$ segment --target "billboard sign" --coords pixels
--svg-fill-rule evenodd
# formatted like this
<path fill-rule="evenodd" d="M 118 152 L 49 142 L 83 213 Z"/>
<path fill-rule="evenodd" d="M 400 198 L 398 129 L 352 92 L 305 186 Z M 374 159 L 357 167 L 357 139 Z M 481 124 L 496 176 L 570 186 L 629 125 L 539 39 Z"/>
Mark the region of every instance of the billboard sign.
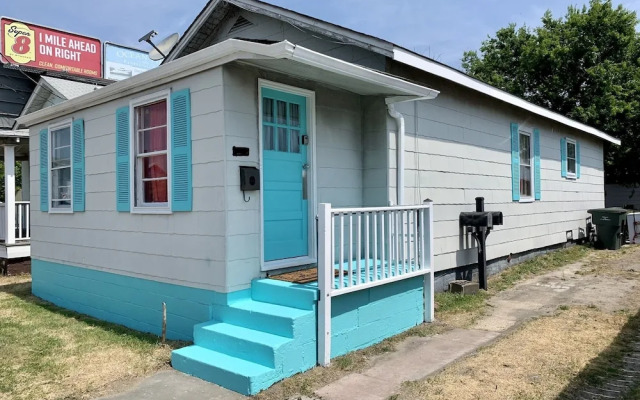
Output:
<path fill-rule="evenodd" d="M 161 61 L 154 61 L 150 59 L 147 52 L 106 42 L 104 44 L 104 78 L 114 80 L 122 80 L 133 76 L 154 68 L 160 65 Z"/>
<path fill-rule="evenodd" d="M 73 75 L 102 78 L 101 42 L 97 39 L 22 22 L 2 17 L 0 21 L 1 36 L 2 62 L 22 66 L 68 73 Z"/>

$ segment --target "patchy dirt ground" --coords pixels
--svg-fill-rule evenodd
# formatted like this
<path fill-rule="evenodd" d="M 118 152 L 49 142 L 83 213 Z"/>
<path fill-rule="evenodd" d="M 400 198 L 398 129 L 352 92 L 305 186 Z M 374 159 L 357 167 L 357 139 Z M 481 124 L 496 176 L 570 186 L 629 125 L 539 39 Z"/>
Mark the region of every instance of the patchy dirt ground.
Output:
<path fill-rule="evenodd" d="M 489 311 L 472 326 L 472 330 L 505 332 L 506 336 L 472 356 L 450 366 L 440 373 L 423 380 L 405 383 L 398 399 L 552 399 L 560 396 L 568 385 L 576 386 L 576 379 L 587 379 L 582 372 L 601 355 L 608 352 L 619 338 L 621 330 L 640 312 L 640 246 L 628 246 L 617 252 L 603 251 L 592 254 L 581 262 L 569 265 L 558 270 L 526 281 L 491 298 Z"/>

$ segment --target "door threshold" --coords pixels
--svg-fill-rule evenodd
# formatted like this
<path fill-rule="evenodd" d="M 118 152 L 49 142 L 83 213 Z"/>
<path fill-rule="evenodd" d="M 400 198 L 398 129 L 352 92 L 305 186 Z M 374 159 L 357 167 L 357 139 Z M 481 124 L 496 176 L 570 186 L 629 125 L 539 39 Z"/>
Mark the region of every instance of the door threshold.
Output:
<path fill-rule="evenodd" d="M 289 268 L 305 266 L 310 265 L 317 264 L 317 259 L 307 256 L 300 257 L 278 260 L 270 261 L 263 263 L 262 271 L 271 271 Z"/>

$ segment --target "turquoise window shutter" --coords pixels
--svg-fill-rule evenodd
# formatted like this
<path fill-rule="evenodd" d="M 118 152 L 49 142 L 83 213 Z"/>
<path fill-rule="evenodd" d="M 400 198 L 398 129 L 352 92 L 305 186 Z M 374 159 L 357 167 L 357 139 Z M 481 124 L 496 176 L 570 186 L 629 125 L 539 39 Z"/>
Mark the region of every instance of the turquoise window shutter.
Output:
<path fill-rule="evenodd" d="M 534 159 L 534 174 L 535 196 L 535 200 L 541 200 L 541 170 L 540 147 L 540 134 L 539 129 L 534 129 L 533 132 Z"/>
<path fill-rule="evenodd" d="M 48 167 L 48 129 L 42 129 L 40 132 L 40 210 L 48 213 L 49 207 L 49 198 L 48 194 L 49 190 Z"/>
<path fill-rule="evenodd" d="M 72 135 L 73 157 L 72 163 L 73 179 L 73 212 L 80 212 L 85 211 L 85 174 L 84 127 L 84 119 L 78 119 L 73 121 L 72 128 Z"/>
<path fill-rule="evenodd" d="M 577 140 L 576 143 L 576 178 L 579 179 L 581 175 L 580 168 L 581 170 L 580 151 L 580 144 Z"/>
<path fill-rule="evenodd" d="M 116 204 L 117 211 L 124 212 L 130 211 L 130 133 L 129 129 L 130 111 L 127 105 L 116 110 Z"/>
<path fill-rule="evenodd" d="M 561 176 L 565 178 L 567 177 L 567 148 L 566 144 L 567 144 L 566 138 L 561 138 Z"/>
<path fill-rule="evenodd" d="M 171 136 L 172 180 L 172 211 L 192 211 L 192 163 L 191 140 L 191 125 L 190 92 L 188 88 L 171 94 Z"/>
<path fill-rule="evenodd" d="M 511 123 L 511 145 L 512 167 L 512 197 L 513 201 L 520 201 L 520 169 L 519 146 L 519 131 L 518 124 L 514 123 Z"/>

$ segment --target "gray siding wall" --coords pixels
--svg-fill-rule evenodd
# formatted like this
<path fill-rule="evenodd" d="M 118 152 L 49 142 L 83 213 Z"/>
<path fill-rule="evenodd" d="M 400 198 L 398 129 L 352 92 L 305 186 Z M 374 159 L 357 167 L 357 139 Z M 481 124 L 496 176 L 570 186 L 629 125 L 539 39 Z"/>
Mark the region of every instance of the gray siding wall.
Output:
<path fill-rule="evenodd" d="M 32 211 L 31 216 L 32 239 L 31 246 L 32 258 L 187 286 L 225 291 L 226 206 L 224 165 L 225 157 L 222 82 L 222 69 L 218 68 L 147 91 L 62 117 L 51 123 L 68 118 L 84 118 L 85 127 L 86 211 L 72 214 L 51 214 L 40 211 L 40 164 L 39 131 L 48 125 L 44 124 L 31 128 L 30 150 Z M 193 212 L 177 213 L 170 215 L 145 215 L 116 212 L 115 173 L 115 112 L 117 108 L 128 105 L 131 99 L 170 88 L 174 90 L 191 89 L 193 157 Z"/>
<path fill-rule="evenodd" d="M 385 57 L 356 46 L 338 43 L 320 35 L 304 31 L 283 21 L 279 21 L 269 17 L 236 8 L 236 12 L 223 22 L 218 32 L 205 46 L 213 44 L 232 38 L 238 38 L 259 40 L 280 41 L 286 40 L 312 50 L 349 62 L 384 71 L 385 65 Z M 228 34 L 239 15 L 254 24 L 246 28 Z"/>
<path fill-rule="evenodd" d="M 547 120 L 435 77 L 430 77 L 428 85 L 442 91 L 435 100 L 400 104 L 397 108 L 405 117 L 406 126 L 405 169 L 405 204 L 419 204 L 428 197 L 434 201 L 434 238 L 436 271 L 478 262 L 474 240 L 468 235 L 464 235 L 458 224 L 459 213 L 463 211 L 475 211 L 475 196 L 485 197 L 486 209 L 504 212 L 504 225 L 495 229 L 488 238 L 487 258 L 491 259 L 567 241 L 567 231 L 571 231 L 574 238 L 579 238 L 579 228 L 585 228 L 588 209 L 604 206 L 603 149 L 601 141 L 578 131 Z M 511 152 L 510 123 L 515 121 L 524 130 L 540 129 L 541 142 L 541 178 L 542 200 L 531 203 L 512 202 L 511 188 Z M 581 147 L 581 179 L 569 180 L 561 177 L 560 139 L 565 136 L 577 139 Z M 390 163 L 389 176 L 391 201 L 396 199 L 396 138 L 392 133 L 388 147 Z"/>
<path fill-rule="evenodd" d="M 627 205 L 633 205 L 636 210 L 640 209 L 640 187 L 626 187 L 621 185 L 611 184 L 607 184 L 605 187 L 605 201 L 606 207 L 623 207 Z"/>
<path fill-rule="evenodd" d="M 225 151 L 228 158 L 226 175 L 228 182 L 226 198 L 229 210 L 226 223 L 228 239 L 227 258 L 228 271 L 227 282 L 230 290 L 245 288 L 251 279 L 260 275 L 260 231 L 261 221 L 259 193 L 251 194 L 251 201 L 244 202 L 239 186 L 239 165 L 259 166 L 258 78 L 289 85 L 315 92 L 316 129 L 315 133 L 317 186 L 317 203 L 327 202 L 337 207 L 358 206 L 363 204 L 363 176 L 364 154 L 362 146 L 362 101 L 360 96 L 343 91 L 334 90 L 306 81 L 302 82 L 279 74 L 237 65 L 226 65 L 224 69 L 224 104 L 225 130 L 227 134 Z M 231 157 L 232 146 L 245 146 L 250 148 L 250 157 Z M 316 212 L 310 208 L 308 212 Z"/>

